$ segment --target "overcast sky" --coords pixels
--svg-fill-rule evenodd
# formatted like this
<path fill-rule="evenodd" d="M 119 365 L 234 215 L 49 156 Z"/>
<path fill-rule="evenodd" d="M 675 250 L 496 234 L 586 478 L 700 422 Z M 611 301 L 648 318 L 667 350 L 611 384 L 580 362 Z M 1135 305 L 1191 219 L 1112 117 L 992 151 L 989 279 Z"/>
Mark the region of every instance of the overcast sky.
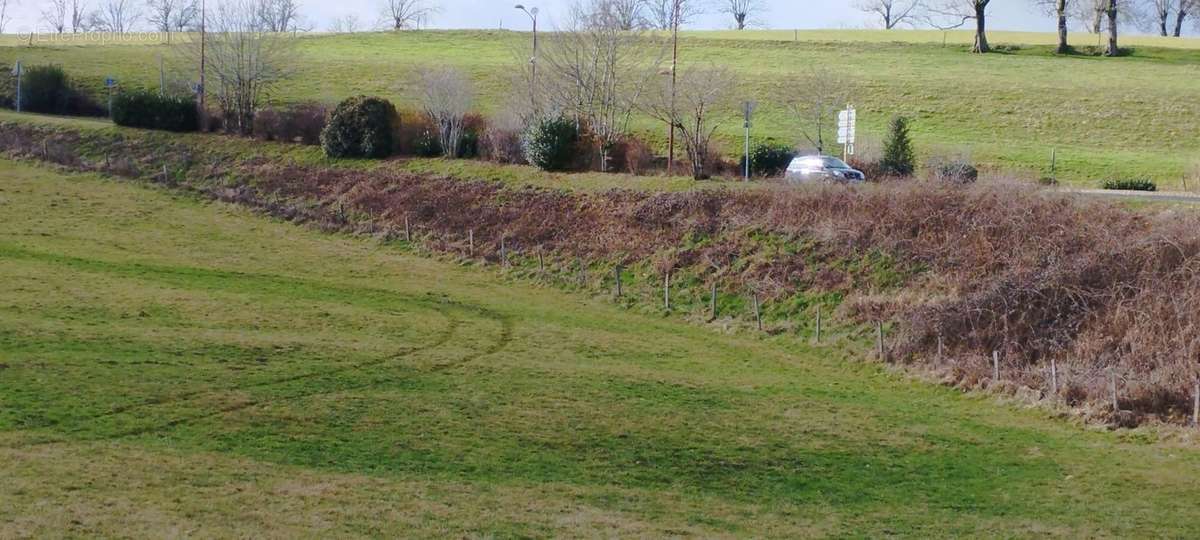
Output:
<path fill-rule="evenodd" d="M 853 28 L 873 27 L 878 22 L 852 7 L 854 0 L 762 0 L 769 7 L 765 17 L 770 28 L 780 29 Z M 496 28 L 502 25 L 507 29 L 523 30 L 529 28 L 529 19 L 513 9 L 514 0 L 428 0 L 440 4 L 441 10 L 429 23 L 436 28 Z M 300 0 L 303 12 L 316 30 L 325 30 L 334 18 L 354 13 L 365 26 L 373 25 L 379 18 L 381 0 L 342 0 L 332 1 Z M 1005 0 L 993 3 L 989 24 L 991 29 L 1054 31 L 1053 22 L 1033 9 L 1031 0 Z M 5 31 L 28 32 L 38 22 L 41 6 L 49 0 L 19 0 L 14 10 L 14 19 Z M 570 0 L 517 0 L 542 9 L 545 27 L 552 28 L 554 19 L 560 19 Z M 699 18 L 691 28 L 704 29 L 729 28 L 730 22 L 720 15 L 710 14 Z M 91 0 L 92 4 L 105 0 Z M 131 0 L 140 3 L 145 0 Z"/>

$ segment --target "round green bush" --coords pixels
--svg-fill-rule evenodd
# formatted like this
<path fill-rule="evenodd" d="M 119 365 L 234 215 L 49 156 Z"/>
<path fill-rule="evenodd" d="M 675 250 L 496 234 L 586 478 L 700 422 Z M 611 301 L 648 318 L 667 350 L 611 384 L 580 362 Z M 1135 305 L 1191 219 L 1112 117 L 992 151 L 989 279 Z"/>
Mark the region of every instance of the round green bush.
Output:
<path fill-rule="evenodd" d="M 175 96 L 161 96 L 156 92 L 141 90 L 119 92 L 113 99 L 112 118 L 115 125 L 180 132 L 192 132 L 199 130 L 199 118 L 196 103 L 191 97 Z"/>
<path fill-rule="evenodd" d="M 394 133 L 397 121 L 396 109 L 390 102 L 382 98 L 363 96 L 356 96 L 345 100 L 337 106 L 321 135 L 321 143 L 327 156 L 335 158 L 383 158 L 392 154 L 394 142 Z"/>
<path fill-rule="evenodd" d="M 791 146 L 779 143 L 772 139 L 755 144 L 750 153 L 751 174 L 765 177 L 774 177 L 782 175 L 795 157 L 796 153 Z M 741 161 L 741 166 L 744 171 L 745 157 Z"/>
<path fill-rule="evenodd" d="M 575 159 L 580 136 L 579 130 L 575 122 L 562 117 L 544 119 L 530 126 L 522 136 L 522 147 L 528 163 L 548 171 L 562 171 L 570 169 Z"/>

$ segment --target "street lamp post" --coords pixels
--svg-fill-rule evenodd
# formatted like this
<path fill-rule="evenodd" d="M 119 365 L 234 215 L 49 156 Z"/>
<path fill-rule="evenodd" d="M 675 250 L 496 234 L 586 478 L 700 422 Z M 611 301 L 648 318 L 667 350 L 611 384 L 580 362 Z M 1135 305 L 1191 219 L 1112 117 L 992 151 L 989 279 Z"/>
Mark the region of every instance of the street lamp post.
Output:
<path fill-rule="evenodd" d="M 533 48 L 533 55 L 530 60 L 531 68 L 530 99 L 534 114 L 538 114 L 538 107 L 536 95 L 537 91 L 537 70 L 538 48 L 538 37 L 537 28 L 538 22 L 537 18 L 539 11 L 537 7 L 533 7 L 528 9 L 522 4 L 517 4 L 515 8 L 527 14 L 530 18 L 532 22 Z"/>

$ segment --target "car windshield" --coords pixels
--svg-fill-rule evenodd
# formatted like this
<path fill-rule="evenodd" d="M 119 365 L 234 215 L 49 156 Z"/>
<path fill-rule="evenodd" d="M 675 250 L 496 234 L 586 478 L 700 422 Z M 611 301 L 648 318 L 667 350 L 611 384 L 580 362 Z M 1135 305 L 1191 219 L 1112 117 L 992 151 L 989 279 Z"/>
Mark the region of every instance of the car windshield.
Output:
<path fill-rule="evenodd" d="M 836 158 L 830 157 L 821 157 L 820 160 L 823 166 L 824 167 L 830 169 L 850 169 L 851 167 L 847 164 L 841 160 Z"/>

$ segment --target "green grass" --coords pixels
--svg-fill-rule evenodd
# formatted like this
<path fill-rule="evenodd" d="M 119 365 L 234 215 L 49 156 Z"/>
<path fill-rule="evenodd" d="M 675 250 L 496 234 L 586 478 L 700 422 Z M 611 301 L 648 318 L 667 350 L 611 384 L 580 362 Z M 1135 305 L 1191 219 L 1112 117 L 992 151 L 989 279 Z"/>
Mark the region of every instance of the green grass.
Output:
<path fill-rule="evenodd" d="M 1198 165 L 1200 106 L 1194 83 L 1200 61 L 1199 39 L 1129 38 L 1133 54 L 1116 60 L 1089 56 L 1054 57 L 1047 33 L 997 33 L 994 37 L 1005 53 L 980 56 L 967 53 L 967 33 L 951 32 L 943 46 L 940 32 L 826 31 L 803 32 L 795 42 L 790 31 L 689 32 L 682 43 L 684 63 L 717 63 L 731 66 L 743 76 L 742 94 L 763 103 L 756 136 L 791 141 L 800 139 L 789 114 L 776 104 L 798 77 L 812 69 L 844 71 L 856 84 L 857 100 L 866 140 L 879 138 L 893 114 L 914 116 L 914 134 L 921 156 L 968 153 L 977 162 L 1036 178 L 1047 172 L 1052 147 L 1058 151 L 1060 178 L 1073 184 L 1093 186 L 1105 178 L 1150 174 L 1167 190 L 1175 186 Z M 443 31 L 302 37 L 295 76 L 273 95 L 277 102 L 317 100 L 332 102 L 356 93 L 382 94 L 412 107 L 414 71 L 429 65 L 458 65 L 475 79 L 484 113 L 502 110 L 512 98 L 511 73 L 527 45 L 528 35 L 499 31 Z M 161 45 L 41 43 L 31 47 L 0 46 L 0 62 L 59 63 L 98 93 L 105 77 L 112 74 L 127 85 L 157 86 L 157 55 L 164 54 L 173 79 L 191 80 L 193 71 L 173 48 Z M 736 154 L 740 123 L 730 120 L 722 131 L 730 154 Z M 634 127 L 648 136 L 661 139 L 663 129 L 640 117 Z M 1091 36 L 1074 36 L 1081 50 L 1091 46 Z"/>
<path fill-rule="evenodd" d="M 402 246 L 321 234 L 253 215 L 246 210 L 89 175 L 70 176 L 0 161 L 0 284 L 0 510 L 0 536 L 168 536 L 184 531 L 203 536 L 670 536 L 991 536 L 1018 537 L 1188 536 L 1200 516 L 1195 503 L 1200 454 L 1190 443 L 1156 441 L 1155 431 L 1108 433 L 1080 427 L 1036 409 L 1023 409 L 906 378 L 867 362 L 855 329 L 832 325 L 836 343 L 815 347 L 792 335 L 769 337 L 719 331 L 510 277 L 489 268 L 419 257 Z"/>

